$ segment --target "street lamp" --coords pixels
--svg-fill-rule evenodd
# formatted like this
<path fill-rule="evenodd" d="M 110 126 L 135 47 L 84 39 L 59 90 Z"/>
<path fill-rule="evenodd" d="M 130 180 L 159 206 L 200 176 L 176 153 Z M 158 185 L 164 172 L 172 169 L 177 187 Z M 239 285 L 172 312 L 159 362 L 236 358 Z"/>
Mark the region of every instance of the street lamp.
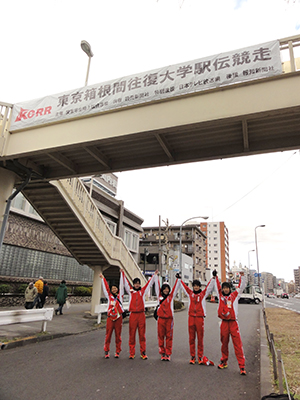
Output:
<path fill-rule="evenodd" d="M 250 252 L 254 252 L 256 250 L 252 249 L 254 250 L 249 250 L 248 253 L 248 281 L 250 285 Z"/>
<path fill-rule="evenodd" d="M 265 227 L 265 225 L 260 225 L 255 227 L 255 242 L 256 250 L 257 266 L 258 282 L 259 289 L 261 287 L 260 283 L 260 279 L 259 264 L 258 254 L 257 239 L 257 234 L 256 229 L 261 227 Z"/>
<path fill-rule="evenodd" d="M 81 46 L 82 50 L 86 53 L 89 58 L 87 71 L 85 83 L 85 86 L 87 86 L 89 74 L 90 67 L 91 57 L 93 57 L 93 52 L 92 52 L 90 44 L 87 41 L 83 40 L 81 42 Z"/>
<path fill-rule="evenodd" d="M 193 217 L 186 220 L 181 224 L 180 229 L 180 234 L 179 232 L 180 239 L 180 243 L 179 256 L 180 254 L 179 261 L 179 266 L 181 275 L 182 277 L 182 228 L 185 223 L 191 220 L 200 218 L 206 220 L 210 217 L 197 216 L 199 217 Z"/>

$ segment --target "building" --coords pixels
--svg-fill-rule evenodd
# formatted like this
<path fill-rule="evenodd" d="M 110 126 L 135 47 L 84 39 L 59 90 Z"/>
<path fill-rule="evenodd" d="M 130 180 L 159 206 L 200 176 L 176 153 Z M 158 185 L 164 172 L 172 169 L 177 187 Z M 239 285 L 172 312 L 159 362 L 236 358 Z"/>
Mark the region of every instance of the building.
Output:
<path fill-rule="evenodd" d="M 0 256 L 0 276 L 7 277 L 11 276 L 28 278 L 32 279 L 41 275 L 48 280 L 60 280 L 64 279 L 68 281 L 93 282 L 93 270 L 86 265 L 80 265 L 72 256 L 67 249 L 27 201 L 20 192 L 13 200 L 6 231 Z M 114 234 L 122 238 L 130 251 L 134 259 L 138 262 L 139 254 L 139 236 L 142 231 L 142 219 L 124 207 L 124 202 L 116 199 L 118 178 L 113 174 L 106 174 L 102 176 L 82 178 L 83 182 L 88 190 L 110 229 Z"/>
<path fill-rule="evenodd" d="M 261 285 L 265 293 L 274 293 L 274 277 L 272 273 L 264 272 L 262 272 L 261 275 Z"/>
<path fill-rule="evenodd" d="M 170 269 L 175 270 L 180 268 L 180 226 L 172 226 L 166 227 L 155 226 L 151 227 L 144 227 L 144 232 L 141 236 L 140 241 L 140 266 L 142 270 L 144 264 L 146 273 L 148 270 L 153 272 L 156 268 L 154 267 L 159 267 L 161 273 L 167 274 Z M 203 282 L 207 281 L 206 260 L 206 246 L 205 242 L 206 238 L 205 234 L 200 229 L 199 224 L 193 223 L 182 226 L 182 268 L 184 265 L 184 254 L 192 258 L 193 273 L 192 279 L 198 279 Z M 184 267 L 181 272 L 185 272 Z"/>
<path fill-rule="evenodd" d="M 229 276 L 228 274 L 230 269 L 229 258 L 229 241 L 228 230 L 224 222 L 200 222 L 200 228 L 207 237 L 206 242 L 206 258 L 207 268 L 212 271 L 215 269 L 217 270 L 219 278 L 223 281 L 227 280 Z"/>
<path fill-rule="evenodd" d="M 296 268 L 298 269 L 294 269 L 294 273 L 295 289 L 296 293 L 300 293 L 300 267 Z"/>

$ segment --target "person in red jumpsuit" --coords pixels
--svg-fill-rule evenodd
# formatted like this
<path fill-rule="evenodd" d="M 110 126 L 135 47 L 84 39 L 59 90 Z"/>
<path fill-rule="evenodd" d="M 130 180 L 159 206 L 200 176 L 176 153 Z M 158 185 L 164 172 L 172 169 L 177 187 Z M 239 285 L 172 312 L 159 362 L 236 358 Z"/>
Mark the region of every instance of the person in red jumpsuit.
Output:
<path fill-rule="evenodd" d="M 189 338 L 190 354 L 191 358 L 190 360 L 190 364 L 195 364 L 196 360 L 196 335 L 198 340 L 197 350 L 198 362 L 199 364 L 208 365 L 215 365 L 212 361 L 208 360 L 207 357 L 203 357 L 203 352 L 204 344 L 203 346 L 204 330 L 204 319 L 206 315 L 206 299 L 211 292 L 215 289 L 215 280 L 211 279 L 204 290 L 201 290 L 201 284 L 199 280 L 195 279 L 192 283 L 193 291 L 181 280 L 181 284 L 184 291 L 189 298 L 188 315 L 188 326 Z"/>
<path fill-rule="evenodd" d="M 242 342 L 240 334 L 239 325 L 237 320 L 238 316 L 238 300 L 245 287 L 245 280 L 244 273 L 240 271 L 240 279 L 238 287 L 235 291 L 231 292 L 231 286 L 229 282 L 223 282 L 221 287 L 221 285 L 215 271 L 212 273 L 216 276 L 217 294 L 219 299 L 218 316 L 222 321 L 220 326 L 221 348 L 222 357 L 218 366 L 219 369 L 223 369 L 227 368 L 228 355 L 229 355 L 228 347 L 230 336 L 231 336 L 236 356 L 240 369 L 240 375 L 246 375 L 245 364 L 245 359 Z"/>
<path fill-rule="evenodd" d="M 172 352 L 173 340 L 174 314 L 174 310 L 173 301 L 180 287 L 180 279 L 177 279 L 173 288 L 172 291 L 168 282 L 164 282 L 160 290 L 159 303 L 157 310 L 157 326 L 158 338 L 159 352 L 161 356 L 161 361 L 170 361 Z M 159 289 L 159 285 L 158 278 L 156 276 L 156 284 Z"/>
<path fill-rule="evenodd" d="M 126 291 L 129 295 L 129 310 L 130 314 L 129 319 L 129 359 L 134 359 L 135 355 L 136 335 L 136 331 L 138 330 L 141 357 L 144 361 L 148 358 L 146 354 L 146 329 L 145 306 L 145 297 L 149 292 L 154 282 L 154 277 L 159 272 L 155 270 L 155 274 L 148 281 L 145 286 L 141 287 L 141 282 L 139 278 L 135 278 L 133 281 L 133 285 L 132 287 L 124 274 L 124 287 Z"/>
<path fill-rule="evenodd" d="M 105 278 L 102 273 L 98 276 L 102 279 L 102 284 L 103 292 L 108 301 L 107 319 L 106 326 L 106 331 L 104 347 L 105 357 L 107 360 L 110 356 L 109 354 L 111 339 L 113 331 L 115 332 L 115 345 L 116 347 L 115 358 L 119 358 L 121 347 L 122 315 L 124 311 L 122 304 L 123 298 L 123 293 L 119 289 L 117 285 L 113 285 L 109 286 Z M 123 272 L 121 272 L 120 283 L 123 278 Z"/>

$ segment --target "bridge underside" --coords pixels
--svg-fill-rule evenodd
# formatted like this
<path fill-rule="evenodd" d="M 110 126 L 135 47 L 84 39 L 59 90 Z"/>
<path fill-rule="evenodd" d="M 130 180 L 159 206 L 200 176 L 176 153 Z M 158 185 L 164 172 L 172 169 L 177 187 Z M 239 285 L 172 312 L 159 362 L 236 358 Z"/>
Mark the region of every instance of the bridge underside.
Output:
<path fill-rule="evenodd" d="M 281 76 L 212 90 L 208 92 L 153 104 L 140 106 L 77 120 L 11 133 L 8 139 L 5 153 L 0 165 L 20 173 L 20 164 L 33 169 L 36 174 L 33 179 L 52 180 L 75 176 L 113 172 L 191 162 L 265 153 L 300 148 L 300 74 L 298 72 Z"/>

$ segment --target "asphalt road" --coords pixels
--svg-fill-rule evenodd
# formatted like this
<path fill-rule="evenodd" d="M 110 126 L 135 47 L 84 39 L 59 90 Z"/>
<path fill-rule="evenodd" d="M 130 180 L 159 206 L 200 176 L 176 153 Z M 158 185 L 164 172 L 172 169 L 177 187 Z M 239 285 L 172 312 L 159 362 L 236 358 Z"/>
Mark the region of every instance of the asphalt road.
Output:
<path fill-rule="evenodd" d="M 300 299 L 290 297 L 289 299 L 283 298 L 271 298 L 265 297 L 265 307 L 275 307 L 284 308 L 295 312 L 300 313 Z"/>
<path fill-rule="evenodd" d="M 105 360 L 103 356 L 103 348 L 105 329 L 29 345 L 1 352 L 0 357 L 0 400 L 108 400 L 121 399 L 140 400 L 196 399 L 215 400 L 256 400 L 260 399 L 259 364 L 259 346 L 260 342 L 259 325 L 260 305 L 239 304 L 239 321 L 246 359 L 247 376 L 240 376 L 232 345 L 230 347 L 228 369 L 220 371 L 217 367 L 220 357 L 219 322 L 217 315 L 217 305 L 208 303 L 207 308 L 207 316 L 205 323 L 204 355 L 215 362 L 215 366 L 189 365 L 189 351 L 187 331 L 187 311 L 175 313 L 174 340 L 173 353 L 171 362 L 163 362 L 159 359 L 156 331 L 156 321 L 152 318 L 147 318 L 147 352 L 149 359 L 144 361 L 137 356 L 134 360 L 129 360 L 128 343 L 128 323 L 124 324 L 122 333 L 123 349 L 120 359 Z M 114 353 L 114 344 L 110 352 Z"/>

